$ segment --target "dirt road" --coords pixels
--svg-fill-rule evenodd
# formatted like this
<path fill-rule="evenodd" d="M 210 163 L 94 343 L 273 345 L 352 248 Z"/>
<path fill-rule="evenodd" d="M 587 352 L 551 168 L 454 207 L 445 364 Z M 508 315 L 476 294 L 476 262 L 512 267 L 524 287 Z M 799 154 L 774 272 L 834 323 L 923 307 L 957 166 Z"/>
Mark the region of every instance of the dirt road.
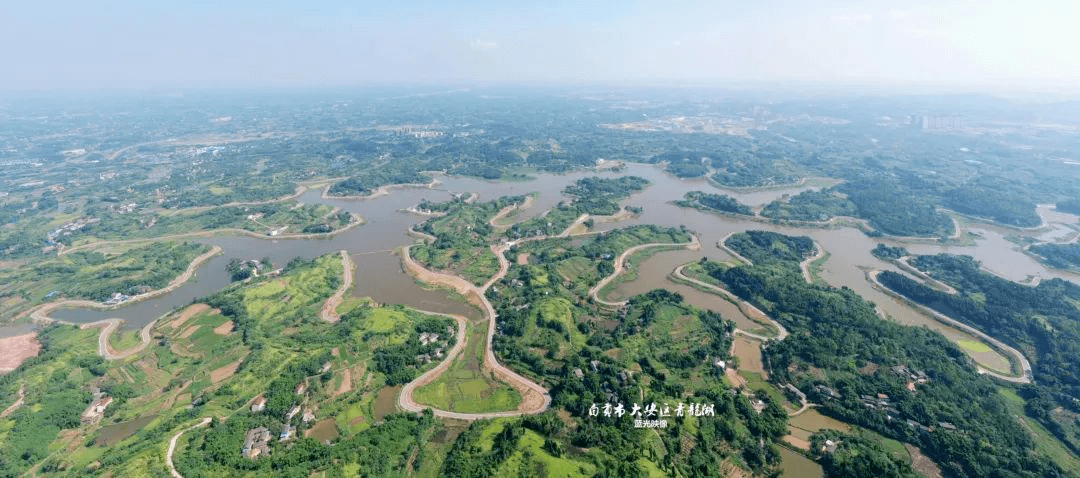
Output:
<path fill-rule="evenodd" d="M 331 297 L 327 299 L 320 312 L 320 318 L 324 321 L 334 323 L 338 322 L 340 318 L 336 311 L 343 299 L 345 294 L 351 288 L 353 280 L 353 269 L 354 265 L 349 254 L 346 250 L 341 250 L 340 254 L 342 258 L 343 272 L 343 282 Z"/>
<path fill-rule="evenodd" d="M 480 307 L 488 324 L 488 329 L 483 366 L 498 379 L 510 385 L 522 396 L 522 402 L 516 411 L 481 413 L 462 413 L 445 410 L 432 409 L 436 416 L 466 420 L 515 416 L 540 413 L 550 408 L 551 398 L 547 389 L 507 368 L 498 362 L 492 350 L 492 343 L 496 328 L 497 315 L 491 303 L 484 295 L 482 290 L 463 278 L 454 275 L 428 270 L 414 261 L 410 255 L 411 246 L 407 246 L 402 249 L 402 260 L 407 270 L 423 282 L 450 287 Z M 458 318 L 459 327 L 457 344 L 442 362 L 431 370 L 404 386 L 398 400 L 398 404 L 402 409 L 413 412 L 420 412 L 429 407 L 418 404 L 413 399 L 413 393 L 417 388 L 433 381 L 450 367 L 452 361 L 464 347 L 465 339 L 465 327 L 464 318 Z M 492 284 L 503 277 L 510 266 L 506 266 L 487 283 Z"/>
<path fill-rule="evenodd" d="M 614 270 L 611 274 L 604 278 L 589 290 L 589 296 L 593 298 L 595 302 L 610 307 L 621 307 L 626 305 L 628 301 L 611 302 L 600 298 L 598 294 L 605 287 L 613 280 L 624 271 L 626 264 L 626 259 L 635 253 L 646 248 L 666 246 L 669 247 L 676 247 L 681 246 L 689 250 L 696 250 L 700 249 L 700 244 L 696 235 L 692 235 L 692 240 L 687 243 L 652 243 L 635 246 L 627 249 L 614 260 Z"/>
<path fill-rule="evenodd" d="M 887 294 L 900 300 L 926 315 L 944 324 L 976 336 L 990 345 L 997 350 L 1011 356 L 1020 363 L 1022 371 L 1021 376 L 1007 375 L 978 366 L 978 372 L 1006 381 L 1014 383 L 1032 383 L 1032 367 L 1026 356 L 1016 349 L 996 339 L 973 327 L 940 313 L 935 310 L 913 301 L 885 286 L 878 281 L 879 270 L 873 270 L 866 273 L 867 278 L 875 288 Z"/>
<path fill-rule="evenodd" d="M 807 283 L 813 283 L 813 277 L 810 270 L 811 263 L 825 256 L 825 251 L 814 241 L 814 246 L 816 251 L 814 256 L 807 258 L 800 263 L 800 268 L 803 276 Z"/>

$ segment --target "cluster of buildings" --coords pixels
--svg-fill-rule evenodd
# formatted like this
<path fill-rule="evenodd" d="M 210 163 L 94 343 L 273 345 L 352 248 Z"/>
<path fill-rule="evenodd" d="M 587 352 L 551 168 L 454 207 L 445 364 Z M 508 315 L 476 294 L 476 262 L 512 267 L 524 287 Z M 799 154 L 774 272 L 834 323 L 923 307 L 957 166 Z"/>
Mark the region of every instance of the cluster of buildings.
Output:
<path fill-rule="evenodd" d="M 100 218 L 80 218 L 76 220 L 65 224 L 57 229 L 48 233 L 47 238 L 48 242 L 55 244 L 56 243 L 56 239 L 62 236 L 67 236 L 91 224 L 100 222 Z"/>
<path fill-rule="evenodd" d="M 291 422 L 297 415 L 301 415 L 301 422 L 306 424 L 316 419 L 316 415 L 312 409 L 304 407 L 307 398 L 304 394 L 307 390 L 306 383 L 302 382 L 295 388 L 295 395 L 302 396 L 301 403 L 289 409 L 285 416 L 285 421 L 278 434 L 278 441 L 289 441 L 297 436 L 297 426 Z M 243 458 L 256 459 L 260 456 L 264 456 L 270 453 L 269 447 L 273 437 L 272 431 L 265 427 L 258 427 L 247 431 L 244 445 L 241 451 Z M 252 403 L 250 409 L 252 413 L 260 413 L 266 410 L 267 400 L 264 395 L 259 395 Z M 324 371 L 328 368 L 324 366 Z"/>

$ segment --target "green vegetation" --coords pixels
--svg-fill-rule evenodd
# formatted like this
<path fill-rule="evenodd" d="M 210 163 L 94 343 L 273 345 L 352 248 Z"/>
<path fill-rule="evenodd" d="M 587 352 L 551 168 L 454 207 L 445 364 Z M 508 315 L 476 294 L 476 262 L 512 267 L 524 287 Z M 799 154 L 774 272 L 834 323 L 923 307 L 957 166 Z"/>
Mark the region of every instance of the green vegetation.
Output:
<path fill-rule="evenodd" d="M 107 362 L 97 356 L 97 331 L 57 325 L 40 333 L 44 352 L 10 374 L 0 376 L 0 396 L 13 397 L 21 385 L 26 385 L 26 404 L 0 422 L 0 476 L 18 476 L 35 464 L 44 472 L 82 476 L 109 474 L 128 476 L 168 475 L 161 448 L 173 434 L 205 416 L 219 417 L 211 427 L 188 431 L 181 441 L 175 462 L 184 476 L 298 474 L 358 467 L 376 476 L 401 476 L 407 457 L 422 448 L 438 427 L 430 416 L 387 416 L 382 424 L 375 421 L 374 397 L 392 377 L 382 371 L 393 367 L 393 379 L 425 370 L 432 365 L 407 354 L 428 350 L 418 344 L 420 333 L 439 331 L 427 346 L 446 349 L 454 342 L 447 329 L 453 322 L 440 316 L 430 316 L 400 307 L 371 308 L 351 299 L 341 306 L 342 318 L 336 325 L 317 320 L 319 308 L 338 286 L 342 270 L 338 254 L 313 259 L 291 261 L 280 276 L 261 276 L 201 300 L 212 306 L 180 322 L 177 313 L 166 317 L 155 327 L 150 347 L 132 360 Z M 276 438 L 287 412 L 302 402 L 320 417 L 353 416 L 339 427 L 338 446 L 328 447 L 306 437 L 279 443 Z M 274 433 L 270 458 L 253 461 L 239 456 L 247 429 L 267 425 Z M 94 385 L 113 398 L 100 425 L 80 425 L 79 415 L 89 405 Z M 101 441 L 106 426 L 139 418 L 150 420 L 131 435 Z M 253 414 L 248 408 L 258 394 L 268 399 L 266 411 Z M 292 420 L 300 437 L 314 424 Z M 299 396 L 295 390 L 303 382 L 307 390 Z M 351 387 L 341 378 L 351 372 Z M 112 345 L 124 346 L 125 337 Z"/>
<path fill-rule="evenodd" d="M 329 195 L 346 196 L 369 195 L 377 188 L 382 186 L 400 184 L 427 184 L 433 179 L 429 176 L 421 173 L 408 162 L 402 161 L 396 163 L 395 167 L 373 170 L 369 170 L 332 185 L 328 191 Z"/>
<path fill-rule="evenodd" d="M 812 455 L 822 464 L 827 476 L 836 478 L 851 477 L 882 477 L 915 478 L 921 476 L 913 470 L 909 462 L 895 456 L 876 440 L 862 436 L 849 434 L 832 430 L 827 430 L 812 436 L 811 445 Z M 835 449 L 831 451 L 826 449 L 826 441 L 835 443 Z"/>
<path fill-rule="evenodd" d="M 1049 475 L 1063 471 L 1046 457 L 1035 453 L 1034 442 L 1009 413 L 990 378 L 979 375 L 963 351 L 943 337 L 927 329 L 904 326 L 877 318 L 873 306 L 850 290 L 806 283 L 800 276 L 797 251 L 808 250 L 810 238 L 793 238 L 774 233 L 734 234 L 727 245 L 753 261 L 755 265 L 713 269 L 712 274 L 738 296 L 754 303 L 787 327 L 792 335 L 764 350 L 770 369 L 770 381 L 796 384 L 825 414 L 919 447 L 951 476 L 989 476 L 995 473 Z M 910 373 L 924 372 L 929 380 L 916 385 L 914 394 L 908 387 Z"/>
<path fill-rule="evenodd" d="M 226 206 L 200 210 L 163 211 L 141 214 L 136 213 L 113 215 L 102 214 L 103 218 L 99 221 L 90 223 L 68 235 L 57 236 L 55 240 L 66 245 L 77 245 L 102 240 L 118 240 L 140 238 L 155 238 L 173 235 L 224 229 L 240 229 L 266 235 L 331 232 L 351 224 L 357 220 L 350 214 L 324 204 L 303 204 L 286 201 L 248 206 Z M 87 212 L 92 218 L 96 215 L 92 209 Z"/>
<path fill-rule="evenodd" d="M 846 183 L 836 187 L 839 191 L 845 193 L 856 208 L 858 217 L 868 220 L 873 227 L 886 234 L 898 236 L 949 236 L 953 231 L 953 224 L 949 217 L 939 212 L 931 199 L 917 189 L 924 186 L 925 181 L 908 177 L 902 180 L 895 178 L 870 178 Z"/>
<path fill-rule="evenodd" d="M 912 261 L 913 265 L 956 288 L 959 293 L 954 295 L 931 289 L 899 274 L 884 272 L 878 276 L 882 284 L 916 302 L 923 304 L 957 320 L 967 323 L 1023 351 L 1032 362 L 1034 384 L 1019 390 L 1027 401 L 1026 413 L 1040 422 L 1074 450 L 1080 450 L 1076 435 L 1080 428 L 1070 416 L 1080 413 L 1080 383 L 1080 286 L 1060 279 L 1043 280 L 1037 287 L 1024 286 L 981 271 L 977 262 L 969 256 L 942 255 L 920 256 Z"/>
<path fill-rule="evenodd" d="M 589 177 L 580 179 L 565 188 L 564 193 L 575 199 L 569 204 L 563 203 L 542 216 L 513 225 L 506 233 L 509 238 L 517 238 L 540 235 L 555 235 L 561 233 L 583 214 L 596 215 L 613 215 L 620 210 L 619 202 L 634 193 L 644 190 L 650 182 L 637 176 L 624 176 L 616 178 Z"/>
<path fill-rule="evenodd" d="M 435 236 L 436 240 L 432 243 L 419 245 L 411 249 L 412 256 L 419 263 L 431 269 L 452 271 L 479 285 L 484 283 L 500 269 L 497 259 L 488 249 L 495 236 L 495 231 L 489 223 L 491 218 L 506 207 L 524 202 L 525 196 L 514 196 L 481 203 L 466 203 L 464 197 L 459 197 L 451 201 L 437 204 L 423 202 L 418 206 L 423 210 L 444 213 L 444 215 L 433 217 L 416 228 L 420 231 Z"/>
<path fill-rule="evenodd" d="M 19 308 L 25 308 L 39 303 L 66 298 L 86 299 L 105 302 L 116 293 L 132 296 L 165 287 L 185 270 L 195 258 L 209 250 L 209 246 L 194 243 L 168 242 L 157 242 L 148 244 L 101 251 L 77 251 L 60 256 L 49 257 L 36 262 L 32 267 L 0 269 L 0 296 L 20 297 L 26 299 Z"/>
<path fill-rule="evenodd" d="M 716 313 L 695 309 L 683 303 L 681 296 L 661 289 L 631 298 L 626 309 L 613 313 L 589 304 L 586 296 L 590 286 L 613 270 L 612 259 L 628 248 L 641 243 L 689 241 L 686 232 L 643 225 L 610 232 L 571 247 L 569 240 L 549 240 L 521 244 L 509 253 L 529 252 L 531 265 L 513 265 L 505 278 L 488 294 L 499 314 L 499 333 L 495 338 L 495 349 L 501 362 L 550 386 L 554 407 L 570 411 L 574 425 L 567 431 L 543 434 L 546 448 L 559 450 L 562 443 L 589 449 L 590 461 L 609 476 L 646 476 L 647 470 L 686 476 L 712 476 L 720 462 L 766 473 L 777 469 L 780 454 L 771 444 L 786 433 L 786 412 L 779 400 L 760 392 L 767 405 L 763 414 L 755 413 L 746 395 L 730 395 L 715 360 L 730 360 L 732 324 Z M 668 419 L 668 428 L 658 435 L 634 426 L 629 417 L 589 417 L 590 404 L 605 404 L 653 403 L 675 409 L 679 403 L 701 402 L 715 404 L 716 417 Z M 513 458 L 517 452 L 506 451 L 506 463 L 521 464 Z M 489 465 L 501 475 L 506 466 L 496 463 Z M 471 463 L 487 460 L 481 456 L 472 455 Z"/>
<path fill-rule="evenodd" d="M 374 354 L 374 368 L 384 374 L 388 385 L 397 385 L 407 383 L 419 375 L 416 357 L 422 357 L 421 363 L 438 362 L 446 351 L 454 346 L 456 334 L 456 325 L 452 319 L 441 317 L 429 317 L 416 322 L 414 329 L 415 334 L 409 334 L 404 343 L 381 347 Z M 409 319 L 404 312 L 385 309 L 356 309 L 372 316 L 372 332 L 386 332 L 397 328 L 397 324 Z M 375 319 L 380 315 L 390 315 L 382 320 Z M 426 339 L 421 341 L 421 336 Z"/>
<path fill-rule="evenodd" d="M 943 196 L 944 205 L 960 213 L 987 218 L 1002 224 L 1020 227 L 1033 227 L 1041 224 L 1041 219 L 1036 212 L 1036 206 L 1030 195 L 1011 181 L 993 177 L 982 177 L 973 182 L 945 192 Z"/>
<path fill-rule="evenodd" d="M 1041 261 L 1052 267 L 1069 270 L 1076 270 L 1080 269 L 1080 243 L 1072 243 L 1070 244 L 1042 244 L 1032 245 L 1028 250 L 1038 256 Z"/>
<path fill-rule="evenodd" d="M 760 215 L 766 217 L 781 220 L 812 221 L 818 222 L 825 221 L 838 216 L 854 216 L 858 213 L 854 203 L 830 190 L 823 190 L 817 191 L 809 190 L 798 194 L 786 200 L 775 201 L 765 206 Z"/>
<path fill-rule="evenodd" d="M 709 177 L 714 181 L 724 186 L 739 187 L 756 187 L 782 185 L 796 183 L 804 176 L 798 172 L 799 168 L 790 161 L 776 154 L 763 152 L 752 153 L 748 150 L 738 151 L 736 150 L 710 156 L 710 165 L 716 171 Z"/>
<path fill-rule="evenodd" d="M 699 191 L 693 191 L 685 194 L 685 198 L 676 202 L 676 204 L 682 207 L 691 207 L 706 210 L 732 214 L 749 215 L 754 215 L 753 211 L 747 206 L 740 203 L 732 197 L 726 195 L 706 193 Z"/>
<path fill-rule="evenodd" d="M 708 159 L 699 153 L 693 152 L 668 152 L 653 157 L 649 161 L 654 163 L 667 162 L 666 170 L 671 173 L 680 178 L 691 178 L 702 177 L 708 173 L 709 169 L 704 163 Z"/>
<path fill-rule="evenodd" d="M 82 330 L 68 326 L 53 326 L 41 332 L 38 338 L 44 348 L 38 357 L 28 360 L 18 370 L 0 377 L 0 396 L 15 397 L 19 386 L 26 386 L 26 403 L 7 417 L 0 419 L 0 477 L 19 477 L 28 469 L 52 456 L 51 446 L 63 429 L 80 427 L 80 415 L 91 401 L 91 394 L 84 384 L 104 375 L 107 368 L 96 354 L 96 330 Z M 50 459 L 42 470 L 56 470 L 60 459 Z"/>
<path fill-rule="evenodd" d="M 876 257 L 883 260 L 897 260 L 910 254 L 904 247 L 890 247 L 880 243 L 875 246 L 875 248 L 870 252 Z"/>
<path fill-rule="evenodd" d="M 483 360 L 487 329 L 486 324 L 470 324 L 467 334 L 466 345 L 461 355 L 451 363 L 450 368 L 431 383 L 417 389 L 413 395 L 417 403 L 445 410 L 467 413 L 477 413 L 516 410 L 521 401 L 521 395 L 506 384 L 495 379 L 490 372 L 484 370 Z"/>

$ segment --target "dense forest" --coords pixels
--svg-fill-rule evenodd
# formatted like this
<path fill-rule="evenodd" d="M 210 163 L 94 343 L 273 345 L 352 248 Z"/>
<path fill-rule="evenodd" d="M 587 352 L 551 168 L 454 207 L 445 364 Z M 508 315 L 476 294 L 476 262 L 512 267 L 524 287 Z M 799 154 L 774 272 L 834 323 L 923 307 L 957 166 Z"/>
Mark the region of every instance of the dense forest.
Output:
<path fill-rule="evenodd" d="M 772 370 L 770 378 L 778 383 L 792 382 L 807 393 L 823 413 L 920 447 L 948 476 L 965 477 L 988 476 L 1061 476 L 1064 472 L 1046 457 L 1033 453 L 1034 442 L 1009 413 L 992 380 L 979 375 L 963 351 L 936 332 L 879 319 L 873 305 L 850 290 L 809 284 L 799 276 L 798 259 L 806 254 L 812 240 L 765 232 L 733 235 L 726 245 L 755 262 L 753 266 L 724 267 L 710 262 L 711 275 L 725 284 L 733 293 L 756 304 L 787 327 L 792 335 L 764 349 Z M 928 380 L 910 387 L 908 374 L 924 373 Z"/>
<path fill-rule="evenodd" d="M 1028 398 L 1038 398 L 1028 402 L 1028 412 L 1075 449 L 1080 449 L 1080 444 L 1070 431 L 1076 424 L 1052 412 L 1059 406 L 1074 413 L 1080 412 L 1080 330 L 1080 286 L 1058 279 L 1042 281 L 1037 287 L 1021 285 L 980 270 L 978 263 L 969 256 L 942 255 L 920 256 L 912 261 L 913 265 L 956 288 L 960 292 L 955 295 L 931 289 L 899 274 L 884 271 L 878 276 L 881 283 L 902 295 L 951 317 L 976 327 L 1023 351 L 1032 362 L 1035 384 L 1021 391 Z"/>
<path fill-rule="evenodd" d="M 1028 250 L 1041 258 L 1041 260 L 1052 267 L 1063 269 L 1075 269 L 1080 267 L 1080 243 L 1060 244 L 1051 244 L 1038 244 L 1030 246 Z"/>
<path fill-rule="evenodd" d="M 854 216 L 858 213 L 855 205 L 849 200 L 838 195 L 834 191 L 823 190 L 819 191 L 809 190 L 798 194 L 784 201 L 780 200 L 772 202 L 765 206 L 761 213 L 762 216 L 774 219 L 804 221 L 826 221 L 833 217 L 842 216 Z"/>
<path fill-rule="evenodd" d="M 685 194 L 684 199 L 676 202 L 676 204 L 682 207 L 691 207 L 724 213 L 746 215 L 754 215 L 753 211 L 747 206 L 738 202 L 737 200 L 729 196 L 720 194 L 705 193 L 700 191 L 693 191 Z"/>

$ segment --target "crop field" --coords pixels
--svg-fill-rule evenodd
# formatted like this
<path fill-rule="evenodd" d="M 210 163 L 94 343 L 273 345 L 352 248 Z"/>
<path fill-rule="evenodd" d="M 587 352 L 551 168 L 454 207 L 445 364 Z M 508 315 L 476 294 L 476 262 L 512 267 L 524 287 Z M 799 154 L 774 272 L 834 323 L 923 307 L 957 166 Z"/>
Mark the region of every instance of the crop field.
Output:
<path fill-rule="evenodd" d="M 482 370 L 484 342 L 486 338 L 486 326 L 470 325 L 466 346 L 462 354 L 451 364 L 450 368 L 433 382 L 417 389 L 413 398 L 419 403 L 450 411 L 474 413 L 515 410 L 521 402 L 521 396 L 512 388 L 494 378 Z"/>

